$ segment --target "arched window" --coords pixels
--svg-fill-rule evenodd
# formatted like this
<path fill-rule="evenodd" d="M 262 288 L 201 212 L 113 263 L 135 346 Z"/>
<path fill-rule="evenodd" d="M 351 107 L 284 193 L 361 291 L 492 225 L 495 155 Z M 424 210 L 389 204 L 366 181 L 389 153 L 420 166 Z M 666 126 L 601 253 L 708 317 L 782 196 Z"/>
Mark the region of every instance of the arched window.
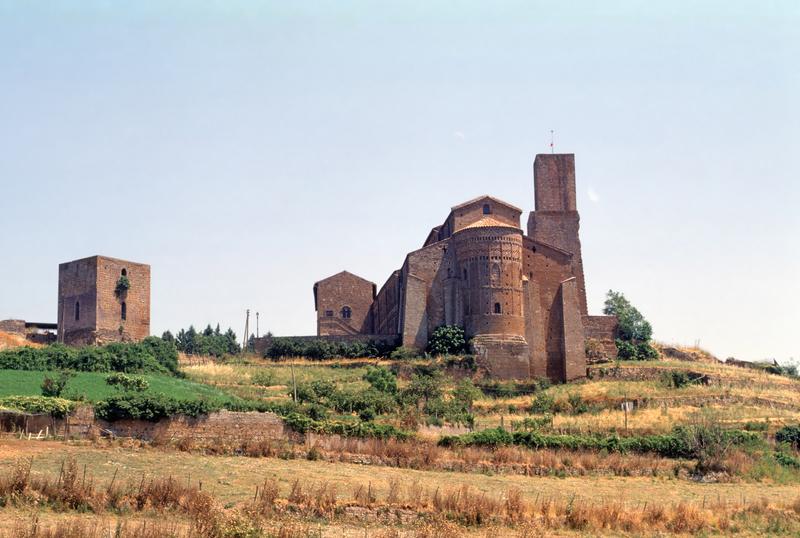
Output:
<path fill-rule="evenodd" d="M 127 276 L 127 272 L 125 268 L 124 267 L 121 271 L 121 276 Z"/>
<path fill-rule="evenodd" d="M 79 302 L 76 301 L 75 306 L 75 319 L 77 322 L 80 318 L 80 306 Z"/>
<path fill-rule="evenodd" d="M 467 270 L 468 269 L 464 268 L 463 273 L 463 278 L 466 282 L 468 274 L 467 271 Z"/>
<path fill-rule="evenodd" d="M 501 306 L 499 302 L 494 304 L 494 313 L 496 314 L 500 314 L 501 312 Z"/>
<path fill-rule="evenodd" d="M 127 311 L 127 307 L 125 302 L 122 302 L 121 307 L 121 318 L 122 320 L 126 320 Z"/>
<path fill-rule="evenodd" d="M 341 311 L 341 315 L 343 319 L 350 319 L 351 317 L 351 310 L 349 306 L 344 306 Z"/>
<path fill-rule="evenodd" d="M 483 214 L 491 214 L 491 209 L 489 205 L 490 204 L 484 204 L 483 207 Z"/>

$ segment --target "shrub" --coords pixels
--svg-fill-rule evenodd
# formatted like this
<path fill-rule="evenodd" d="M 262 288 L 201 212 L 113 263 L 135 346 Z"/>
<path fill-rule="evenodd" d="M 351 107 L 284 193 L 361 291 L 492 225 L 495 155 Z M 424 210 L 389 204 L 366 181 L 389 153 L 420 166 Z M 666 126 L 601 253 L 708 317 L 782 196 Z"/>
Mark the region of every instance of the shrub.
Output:
<path fill-rule="evenodd" d="M 56 418 L 63 418 L 68 413 L 76 407 L 76 403 L 65 399 L 40 396 L 10 396 L 5 398 L 0 398 L 0 407 L 10 409 L 14 409 L 34 413 L 49 413 Z"/>
<path fill-rule="evenodd" d="M 620 360 L 632 360 L 636 358 L 636 348 L 630 343 L 626 341 L 620 339 L 616 339 L 615 343 L 617 350 L 617 358 Z"/>
<path fill-rule="evenodd" d="M 531 403 L 528 411 L 532 414 L 544 415 L 553 413 L 555 409 L 555 402 L 553 397 L 543 392 L 541 392 L 536 394 Z"/>
<path fill-rule="evenodd" d="M 26 346 L 11 350 L 0 351 L 0 369 L 43 371 L 71 370 L 83 372 L 115 372 L 149 374 L 164 374 L 179 375 L 178 364 L 178 354 L 175 345 L 155 337 L 149 337 L 137 343 L 111 343 L 101 347 L 88 346 L 76 349 L 59 344 L 38 348 Z"/>
<path fill-rule="evenodd" d="M 657 350 L 647 342 L 640 342 L 636 347 L 636 356 L 638 360 L 655 360 L 659 358 L 659 355 Z"/>
<path fill-rule="evenodd" d="M 376 368 L 368 365 L 365 369 L 365 373 L 362 378 L 365 381 L 369 382 L 372 388 L 380 392 L 388 394 L 397 394 L 397 382 L 395 376 L 390 372 L 386 366 L 381 366 Z"/>
<path fill-rule="evenodd" d="M 57 398 L 63 394 L 70 379 L 71 379 L 76 375 L 75 372 L 68 370 L 62 370 L 57 373 L 57 376 L 50 377 L 46 375 L 42 384 L 41 387 L 42 396 Z"/>
<path fill-rule="evenodd" d="M 777 431 L 775 435 L 775 439 L 777 443 L 788 443 L 792 445 L 800 445 L 800 425 L 796 426 L 786 426 Z"/>
<path fill-rule="evenodd" d="M 376 417 L 376 413 L 374 409 L 370 408 L 366 408 L 359 412 L 359 419 L 364 422 L 369 422 L 373 421 Z"/>
<path fill-rule="evenodd" d="M 149 388 L 149 382 L 143 378 L 133 377 L 129 377 L 121 373 L 115 373 L 105 378 L 106 384 L 113 386 L 119 390 L 127 392 L 143 392 Z"/>
<path fill-rule="evenodd" d="M 460 327 L 452 325 L 445 325 L 435 329 L 428 342 L 426 349 L 427 352 L 433 355 L 453 355 L 468 352 L 468 344 L 464 330 Z"/>

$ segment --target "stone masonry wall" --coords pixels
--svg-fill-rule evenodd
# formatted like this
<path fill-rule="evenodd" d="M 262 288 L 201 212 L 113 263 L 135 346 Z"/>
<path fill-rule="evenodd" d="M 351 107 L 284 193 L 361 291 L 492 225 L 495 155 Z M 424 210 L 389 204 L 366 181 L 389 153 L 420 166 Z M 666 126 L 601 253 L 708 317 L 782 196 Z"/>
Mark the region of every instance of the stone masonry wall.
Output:
<path fill-rule="evenodd" d="M 0 331 L 19 336 L 25 336 L 25 322 L 22 320 L 4 320 L 0 322 Z"/>
<path fill-rule="evenodd" d="M 97 318 L 98 344 L 103 344 L 112 341 L 140 341 L 150 335 L 150 266 L 143 264 L 104 257 L 98 257 L 97 295 L 98 299 Z M 131 288 L 117 296 L 114 290 L 124 270 L 131 284 Z M 122 315 L 123 303 L 125 307 L 125 320 Z"/>
<path fill-rule="evenodd" d="M 316 283 L 314 287 L 317 316 L 317 335 L 372 333 L 373 329 L 371 308 L 375 295 L 375 285 L 371 282 L 345 271 Z M 349 317 L 345 317 L 344 308 L 349 309 Z"/>
<path fill-rule="evenodd" d="M 130 437 L 147 440 L 158 438 L 165 440 L 179 440 L 186 437 L 208 441 L 214 439 L 230 440 L 253 439 L 274 439 L 284 435 L 284 423 L 278 416 L 272 413 L 249 412 L 245 413 L 231 412 L 223 410 L 206 415 L 201 415 L 195 418 L 184 415 L 178 415 L 155 422 L 129 419 L 112 422 L 108 422 L 95 417 L 92 408 L 84 407 L 77 410 L 68 417 L 66 424 L 69 428 L 70 434 L 87 435 L 93 428 L 97 434 L 101 429 L 109 431 L 118 437 Z"/>
<path fill-rule="evenodd" d="M 70 345 L 100 345 L 113 341 L 138 341 L 150 335 L 150 266 L 142 264 L 100 256 L 59 264 L 58 332 L 60 341 Z M 131 283 L 131 288 L 118 296 L 115 292 L 117 282 L 124 273 Z"/>

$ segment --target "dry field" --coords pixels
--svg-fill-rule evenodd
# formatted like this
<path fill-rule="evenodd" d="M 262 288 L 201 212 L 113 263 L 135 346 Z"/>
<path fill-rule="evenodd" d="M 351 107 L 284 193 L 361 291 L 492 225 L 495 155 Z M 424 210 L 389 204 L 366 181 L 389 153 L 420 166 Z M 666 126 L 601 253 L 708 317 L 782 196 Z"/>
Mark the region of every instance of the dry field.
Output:
<path fill-rule="evenodd" d="M 794 535 L 800 530 L 800 487 L 773 483 L 701 483 L 665 475 L 644 477 L 539 477 L 441 472 L 292 459 L 217 456 L 182 452 L 170 446 L 155 447 L 138 441 L 86 443 L 0 440 L 0 494 L 7 490 L 12 477 L 23 475 L 30 461 L 28 493 L 15 496 L 0 511 L 1 536 L 34 536 L 30 528 L 37 517 L 41 533 L 60 525 L 84 526 L 87 537 L 123 522 L 130 536 L 137 536 L 138 522 L 149 522 L 151 530 L 163 527 L 156 536 L 410 536 L 500 536 L 613 535 L 623 536 L 710 535 L 754 536 L 763 534 Z M 212 513 L 225 523 L 214 532 L 198 533 L 200 513 Z M 260 529 L 260 534 L 237 534 L 229 529 L 237 525 Z M 82 503 L 68 510 L 69 498 L 80 498 Z M 75 532 L 60 536 L 84 536 Z"/>

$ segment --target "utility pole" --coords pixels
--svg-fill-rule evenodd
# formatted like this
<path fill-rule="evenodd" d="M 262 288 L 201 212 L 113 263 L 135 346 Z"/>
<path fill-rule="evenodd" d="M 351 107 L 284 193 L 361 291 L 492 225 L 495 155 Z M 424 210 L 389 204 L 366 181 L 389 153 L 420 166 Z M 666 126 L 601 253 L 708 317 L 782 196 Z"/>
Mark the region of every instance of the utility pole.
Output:
<path fill-rule="evenodd" d="M 259 336 L 259 326 L 258 322 L 259 316 L 259 312 L 256 312 L 257 329 L 256 334 L 256 338 L 260 337 Z"/>
<path fill-rule="evenodd" d="M 251 310 L 247 309 L 246 314 L 246 322 L 244 332 L 242 348 L 244 350 L 246 350 L 248 346 L 249 334 L 249 317 L 250 311 Z"/>

